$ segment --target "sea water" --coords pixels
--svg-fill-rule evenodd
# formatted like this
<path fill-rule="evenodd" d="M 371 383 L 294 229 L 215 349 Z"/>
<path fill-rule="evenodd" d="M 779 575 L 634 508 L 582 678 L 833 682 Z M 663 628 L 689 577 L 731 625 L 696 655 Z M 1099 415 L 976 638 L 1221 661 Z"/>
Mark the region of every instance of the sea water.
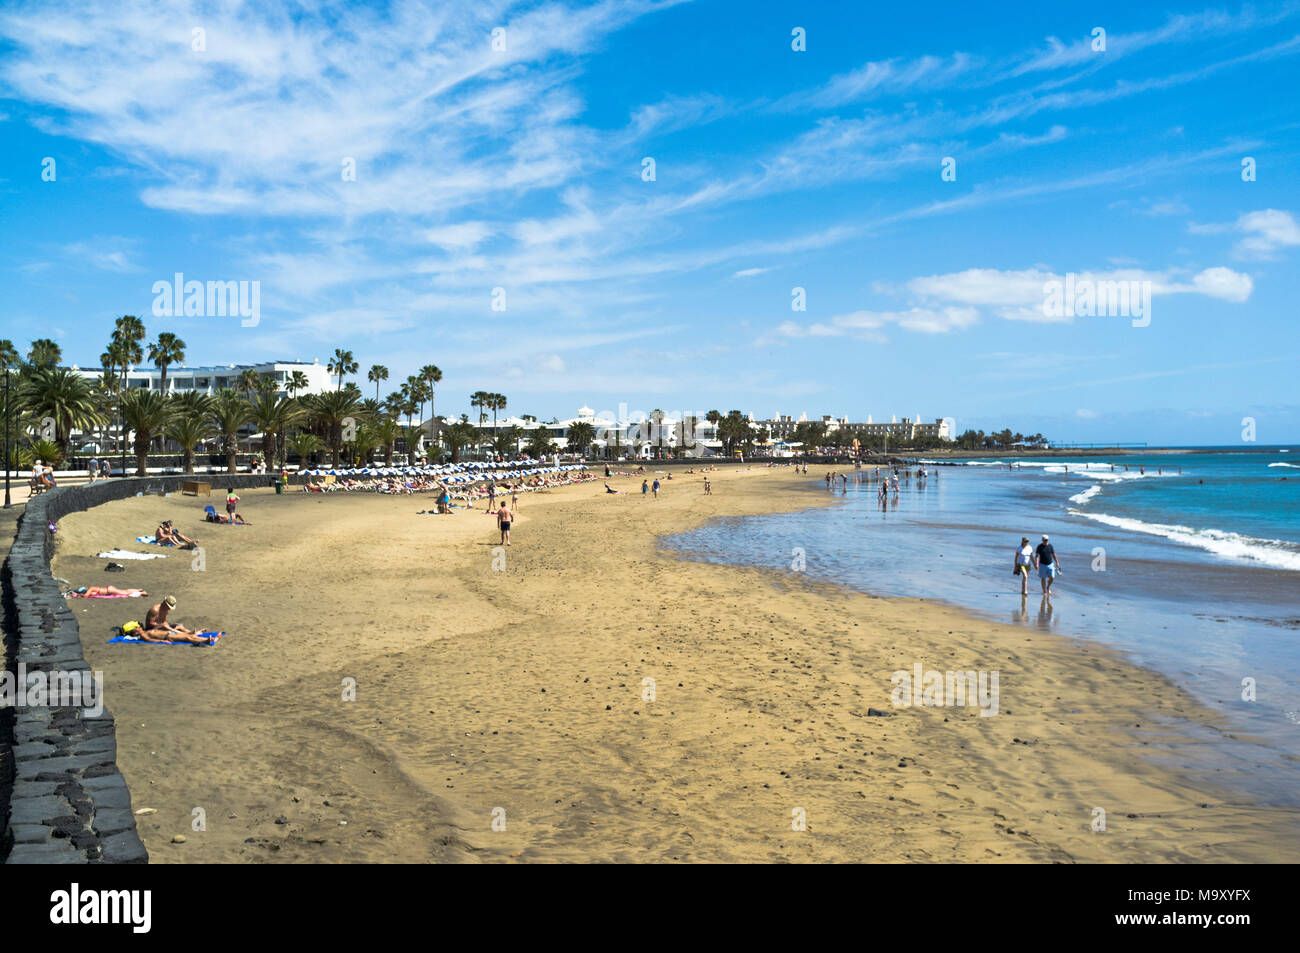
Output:
<path fill-rule="evenodd" d="M 833 496 L 841 505 L 754 517 L 720 519 L 665 541 L 665 546 L 690 558 L 789 569 L 801 565 L 808 574 L 879 595 L 939 599 L 994 620 L 1107 644 L 1166 676 L 1225 717 L 1238 736 L 1208 733 L 1178 754 L 1181 769 L 1206 775 L 1257 802 L 1300 804 L 1294 781 L 1300 749 L 1300 448 L 1202 448 L 1096 457 L 918 461 L 907 468 L 913 474 L 882 507 L 874 468 L 809 467 L 808 491 Z M 1042 599 L 1037 574 L 1030 579 L 1030 597 L 1022 602 L 1011 565 L 1022 535 L 1035 546 L 1048 533 L 1063 568 L 1049 603 Z M 827 490 L 823 476 L 832 469 L 849 479 Z"/>

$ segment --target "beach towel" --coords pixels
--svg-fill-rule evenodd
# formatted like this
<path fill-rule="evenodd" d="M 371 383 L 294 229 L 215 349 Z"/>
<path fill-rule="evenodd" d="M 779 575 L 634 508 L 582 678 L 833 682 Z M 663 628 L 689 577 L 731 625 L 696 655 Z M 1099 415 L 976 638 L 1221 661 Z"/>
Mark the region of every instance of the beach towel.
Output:
<path fill-rule="evenodd" d="M 162 558 L 166 558 L 166 554 L 143 553 L 136 553 L 117 549 L 96 554 L 101 558 L 137 560 L 144 560 Z"/>
<path fill-rule="evenodd" d="M 165 646 L 177 646 L 204 647 L 197 643 L 172 641 L 160 642 L 151 642 L 137 636 L 125 636 L 119 633 L 108 640 L 108 644 L 117 643 L 122 643 Z M 218 641 L 226 633 L 222 632 L 209 631 L 199 633 L 200 636 L 215 636 Z"/>
<path fill-rule="evenodd" d="M 65 594 L 67 598 L 83 598 L 106 599 L 129 598 L 139 598 L 139 596 L 130 596 L 123 594 L 112 594 L 94 595 L 77 593 L 73 590 Z"/>
<path fill-rule="evenodd" d="M 161 543 L 152 535 L 137 537 L 136 541 L 141 543 L 164 546 L 175 546 L 176 544 L 172 542 Z"/>

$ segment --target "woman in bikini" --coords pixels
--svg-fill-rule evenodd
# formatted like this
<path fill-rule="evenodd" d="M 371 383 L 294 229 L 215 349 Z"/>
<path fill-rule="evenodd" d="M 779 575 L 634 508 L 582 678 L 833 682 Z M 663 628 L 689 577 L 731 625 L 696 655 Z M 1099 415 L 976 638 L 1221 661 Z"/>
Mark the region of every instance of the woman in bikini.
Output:
<path fill-rule="evenodd" d="M 109 585 L 110 586 L 97 586 L 81 587 L 71 591 L 68 595 L 77 597 L 88 598 L 129 597 L 134 598 L 148 596 L 147 591 L 137 588 L 124 589 Z"/>

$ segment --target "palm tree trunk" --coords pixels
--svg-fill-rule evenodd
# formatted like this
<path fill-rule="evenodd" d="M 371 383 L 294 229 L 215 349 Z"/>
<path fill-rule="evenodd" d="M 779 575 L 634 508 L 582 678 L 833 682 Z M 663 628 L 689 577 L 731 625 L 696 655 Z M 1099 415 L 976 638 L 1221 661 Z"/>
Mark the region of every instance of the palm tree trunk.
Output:
<path fill-rule="evenodd" d="M 429 384 L 429 438 L 433 443 L 433 451 L 435 463 L 437 462 L 438 450 L 438 412 L 433 410 L 433 384 Z"/>
<path fill-rule="evenodd" d="M 226 456 L 227 468 L 227 473 L 232 474 L 237 473 L 237 433 L 224 434 L 224 451 Z"/>

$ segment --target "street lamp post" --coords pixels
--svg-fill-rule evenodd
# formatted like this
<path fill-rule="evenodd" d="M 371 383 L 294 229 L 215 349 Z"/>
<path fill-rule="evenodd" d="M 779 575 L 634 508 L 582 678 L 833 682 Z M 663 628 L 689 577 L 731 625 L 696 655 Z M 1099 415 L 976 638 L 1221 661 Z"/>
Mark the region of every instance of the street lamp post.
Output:
<path fill-rule="evenodd" d="M 125 446 L 126 440 L 126 428 L 124 414 L 124 405 L 123 401 L 126 391 L 129 386 L 129 375 L 134 369 L 128 365 L 127 372 L 119 398 L 119 443 L 120 465 L 120 477 L 125 478 L 126 464 Z"/>
<path fill-rule="evenodd" d="M 10 449 L 10 407 L 9 403 L 10 385 L 10 369 L 7 359 L 4 370 L 4 402 L 5 424 L 4 454 L 5 472 L 5 495 L 3 508 L 11 508 L 10 487 L 10 470 L 11 466 Z"/>

